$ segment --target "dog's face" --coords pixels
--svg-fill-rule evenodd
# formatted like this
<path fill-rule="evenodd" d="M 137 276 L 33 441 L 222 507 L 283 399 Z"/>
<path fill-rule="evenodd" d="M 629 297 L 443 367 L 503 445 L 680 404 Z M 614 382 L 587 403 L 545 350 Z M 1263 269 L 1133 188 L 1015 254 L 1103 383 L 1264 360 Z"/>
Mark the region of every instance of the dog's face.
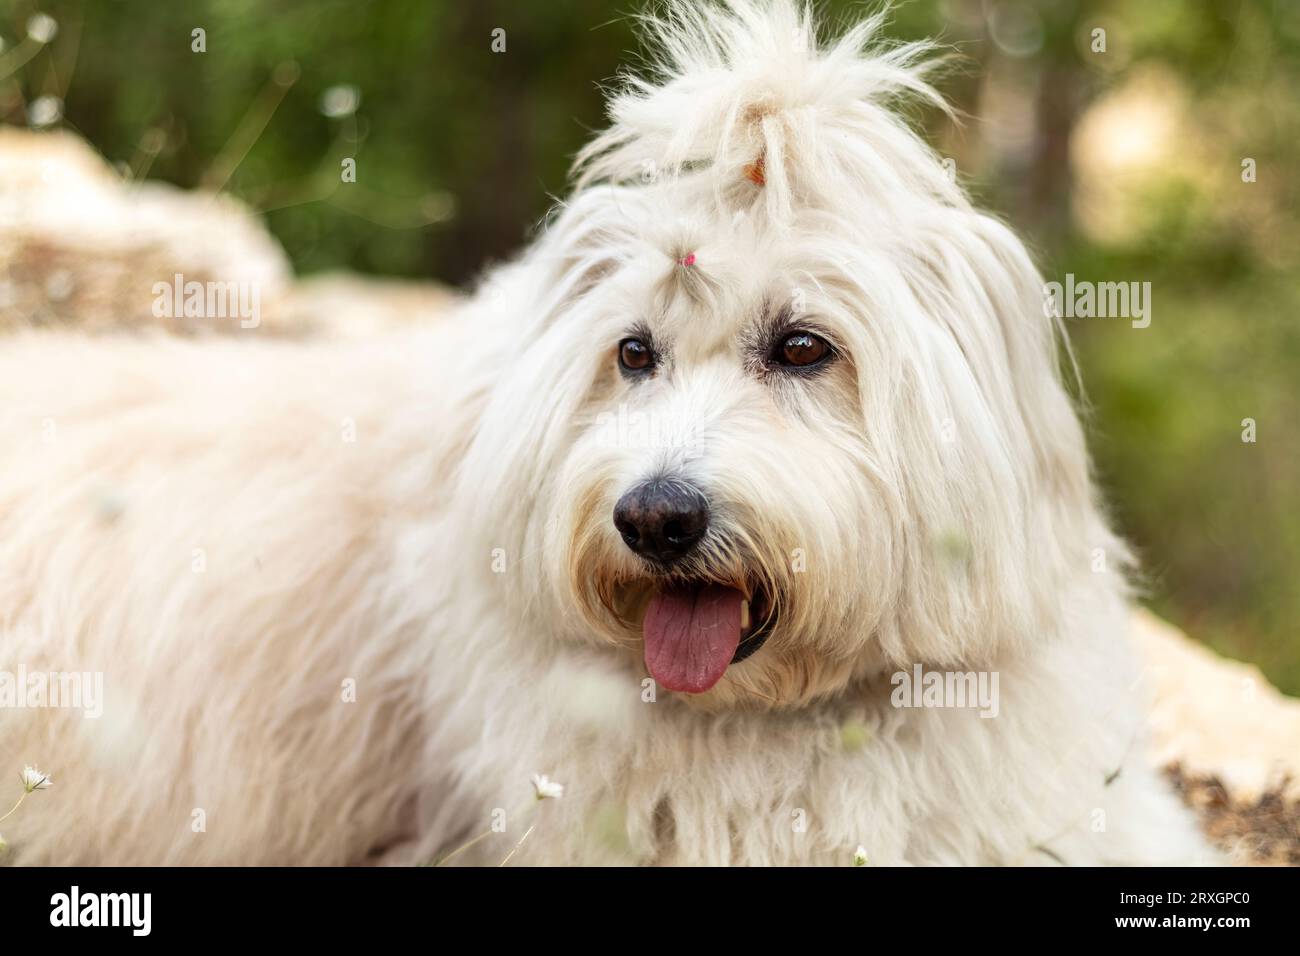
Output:
<path fill-rule="evenodd" d="M 765 236 L 743 221 L 715 231 L 686 228 L 687 238 L 622 249 L 622 266 L 600 277 L 571 313 L 595 368 L 560 469 L 559 494 L 549 502 L 552 555 L 568 569 L 567 588 L 587 627 L 602 639 L 633 649 L 662 688 L 719 701 L 740 693 L 780 701 L 841 680 L 862 662 L 860 635 L 873 631 L 889 578 L 881 545 L 890 538 L 884 489 L 874 477 L 858 382 L 863 355 L 862 322 L 825 288 L 836 284 L 835 265 Z"/>
<path fill-rule="evenodd" d="M 490 544 L 519 559 L 503 598 L 527 631 L 607 645 L 698 706 L 794 705 L 837 692 L 862 676 L 914 661 L 969 664 L 1050 630 L 1069 582 L 1088 573 L 1089 550 L 1114 544 L 1093 510 L 1080 429 L 1058 375 L 1053 327 L 1041 308 L 1041 281 L 1016 237 L 969 206 L 935 157 L 898 119 L 864 98 L 812 113 L 771 93 L 754 109 L 752 77 L 714 74 L 723 87 L 681 100 L 672 83 L 634 100 L 592 161 L 596 183 L 579 189 L 532 252 L 499 279 L 501 320 L 510 332 L 462 475 Z M 862 68 L 862 83 L 879 83 L 873 61 L 847 62 L 794 51 L 804 72 Z M 680 120 L 706 141 L 683 152 L 667 130 L 701 97 L 717 114 Z M 615 180 L 648 159 L 672 172 L 629 185 Z M 842 88 L 809 80 L 807 96 L 848 96 Z"/>

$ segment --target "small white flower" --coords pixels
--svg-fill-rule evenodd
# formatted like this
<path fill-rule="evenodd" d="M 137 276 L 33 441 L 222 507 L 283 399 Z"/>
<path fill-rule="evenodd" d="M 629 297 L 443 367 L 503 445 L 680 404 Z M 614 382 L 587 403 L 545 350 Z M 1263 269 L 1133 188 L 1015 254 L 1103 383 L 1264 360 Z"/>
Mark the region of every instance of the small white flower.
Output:
<path fill-rule="evenodd" d="M 48 789 L 52 784 L 51 778 L 32 766 L 26 766 L 22 774 L 22 781 L 26 792 L 30 793 L 36 790 L 41 790 Z"/>
<path fill-rule="evenodd" d="M 26 30 L 29 38 L 41 44 L 46 44 L 53 40 L 58 31 L 57 21 L 49 15 L 42 13 L 37 13 L 29 17 L 26 23 Z"/>
<path fill-rule="evenodd" d="M 551 781 L 545 774 L 533 774 L 532 781 L 538 800 L 563 797 L 564 785 Z"/>
<path fill-rule="evenodd" d="M 47 95 L 39 97 L 32 101 L 28 108 L 28 116 L 30 125 L 36 128 L 42 128 L 50 126 L 56 123 L 61 119 L 63 112 L 63 103 L 59 98 Z"/>
<path fill-rule="evenodd" d="M 867 866 L 868 860 L 867 852 L 863 846 L 859 845 L 854 853 L 853 864 L 856 867 Z"/>

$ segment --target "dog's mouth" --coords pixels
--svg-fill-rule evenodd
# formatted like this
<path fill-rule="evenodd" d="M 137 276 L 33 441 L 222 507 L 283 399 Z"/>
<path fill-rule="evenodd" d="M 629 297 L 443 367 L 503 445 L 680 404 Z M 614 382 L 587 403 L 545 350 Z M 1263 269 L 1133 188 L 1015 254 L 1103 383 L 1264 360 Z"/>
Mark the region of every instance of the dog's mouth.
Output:
<path fill-rule="evenodd" d="M 702 693 L 710 689 L 722 678 L 728 667 L 749 657 L 763 645 L 775 625 L 774 603 L 762 588 L 747 586 L 743 589 L 713 581 L 667 581 L 653 590 L 644 606 L 642 621 L 645 662 L 652 677 L 666 689 L 688 693 Z"/>

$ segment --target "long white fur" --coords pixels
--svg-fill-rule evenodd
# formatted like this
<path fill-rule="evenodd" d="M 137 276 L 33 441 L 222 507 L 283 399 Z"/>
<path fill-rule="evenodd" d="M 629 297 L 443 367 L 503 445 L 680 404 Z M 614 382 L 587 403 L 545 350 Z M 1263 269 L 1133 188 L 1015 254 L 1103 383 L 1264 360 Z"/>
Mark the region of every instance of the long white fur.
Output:
<path fill-rule="evenodd" d="M 505 820 L 458 861 L 499 862 L 535 823 L 512 863 L 847 864 L 860 844 L 876 864 L 1176 863 L 1210 859 L 1188 816 L 1145 762 L 1140 677 L 1126 640 L 1128 554 L 1097 507 L 1081 430 L 1059 374 L 1057 332 L 1041 308 L 1041 281 L 1018 238 L 972 206 L 892 105 L 909 95 L 938 100 L 923 78 L 926 48 L 881 46 L 879 17 L 829 40 L 788 0 L 732 0 L 726 4 L 673 3 L 649 26 L 662 54 L 654 77 L 630 81 L 611 103 L 612 124 L 580 157 L 576 188 L 535 244 L 436 329 L 356 345 L 91 339 L 31 332 L 0 349 L 0 618 L 4 669 L 104 671 L 105 715 L 96 721 L 67 710 L 0 710 L 0 767 L 36 762 L 56 780 L 4 826 L 15 860 L 26 863 L 337 863 L 426 861 Z M 698 698 L 647 688 L 637 625 L 617 603 L 650 579 L 612 527 L 612 504 L 629 485 L 655 473 L 689 478 L 709 495 L 715 517 L 692 571 L 725 580 L 762 580 L 781 603 L 777 628 L 765 646 Z M 1000 713 L 892 707 L 890 674 L 914 665 L 999 672 Z M 797 315 L 833 340 L 841 357 L 825 374 L 806 381 L 762 373 L 750 354 L 775 315 L 797 302 Z M 665 359 L 652 381 L 630 384 L 616 373 L 616 343 L 636 326 L 649 327 Z M 667 442 L 610 441 L 608 426 L 621 407 L 667 430 Z M 532 801 L 534 771 L 565 784 L 560 800 Z M 761 156 L 765 185 L 746 175 Z"/>

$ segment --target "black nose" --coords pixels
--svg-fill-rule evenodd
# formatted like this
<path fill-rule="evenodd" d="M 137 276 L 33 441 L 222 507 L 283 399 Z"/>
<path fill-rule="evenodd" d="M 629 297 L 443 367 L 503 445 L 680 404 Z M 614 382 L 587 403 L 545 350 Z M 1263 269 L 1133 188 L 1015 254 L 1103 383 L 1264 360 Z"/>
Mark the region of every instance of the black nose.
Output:
<path fill-rule="evenodd" d="M 705 534 L 709 521 L 709 505 L 702 493 L 686 482 L 672 479 L 653 479 L 634 486 L 619 499 L 614 510 L 614 524 L 631 550 L 641 556 L 661 564 L 670 564 L 684 557 L 692 551 Z"/>

